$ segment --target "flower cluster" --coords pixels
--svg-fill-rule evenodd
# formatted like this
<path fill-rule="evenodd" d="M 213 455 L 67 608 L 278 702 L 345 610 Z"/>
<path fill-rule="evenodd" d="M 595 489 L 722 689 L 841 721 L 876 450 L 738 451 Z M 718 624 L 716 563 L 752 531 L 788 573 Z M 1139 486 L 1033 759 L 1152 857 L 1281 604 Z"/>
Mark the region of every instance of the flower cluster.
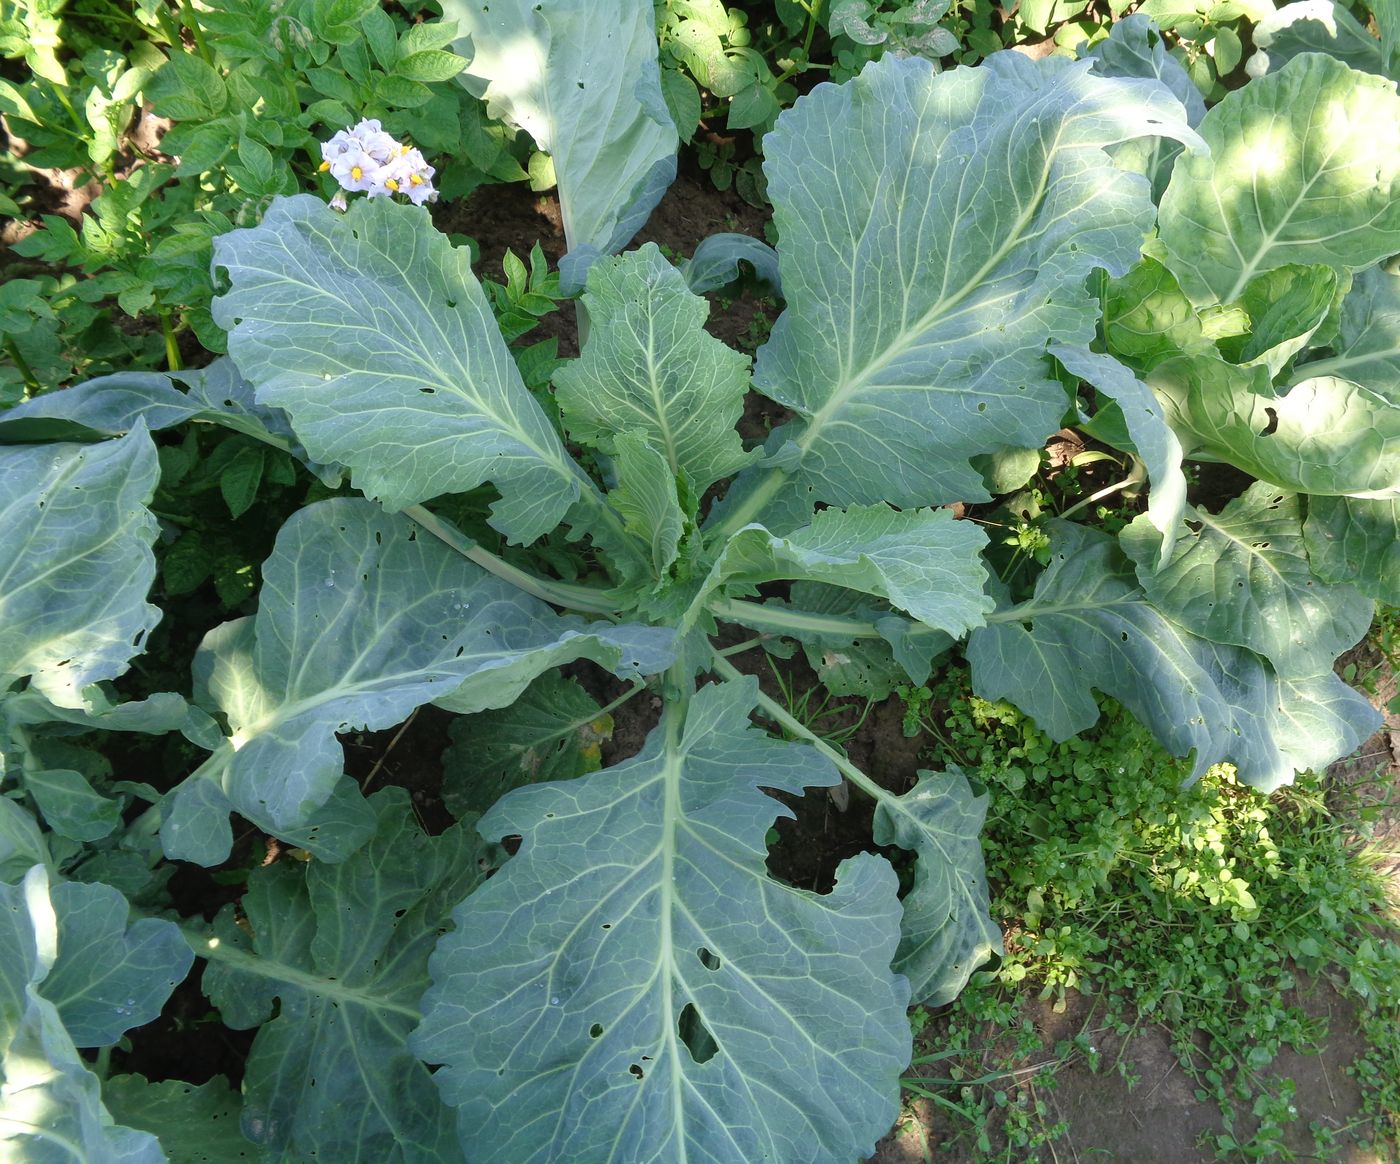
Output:
<path fill-rule="evenodd" d="M 432 181 L 435 169 L 427 163 L 420 150 L 400 143 L 382 129 L 379 120 L 365 119 L 350 129 L 340 131 L 321 146 L 323 161 L 320 170 L 330 172 L 345 191 L 364 191 L 371 197 L 401 194 L 418 206 L 437 196 Z M 343 203 L 343 195 L 338 194 L 333 203 Z"/>

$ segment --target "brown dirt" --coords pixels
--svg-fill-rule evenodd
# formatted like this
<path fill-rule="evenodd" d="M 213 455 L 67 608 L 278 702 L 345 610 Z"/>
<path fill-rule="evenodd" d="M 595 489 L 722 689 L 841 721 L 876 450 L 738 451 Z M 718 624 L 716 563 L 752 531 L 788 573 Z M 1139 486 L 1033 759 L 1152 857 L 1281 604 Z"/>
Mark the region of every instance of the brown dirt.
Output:
<path fill-rule="evenodd" d="M 0 150 L 13 172 L 10 176 L 24 210 L 24 217 L 0 221 L 0 246 L 10 246 L 38 229 L 42 216 L 50 214 L 62 216 L 77 226 L 90 203 L 102 193 L 102 182 L 83 166 L 65 169 L 35 167 L 24 160 L 32 152 L 29 143 L 10 131 L 10 120 L 0 118 Z M 140 155 L 158 156 L 160 139 L 173 123 L 168 119 L 159 117 L 144 108 L 130 123 L 121 152 L 114 161 L 116 176 L 126 178 L 140 163 Z"/>
<path fill-rule="evenodd" d="M 1365 641 L 1339 659 L 1339 669 L 1355 667 L 1354 682 L 1375 686 L 1371 701 L 1384 715 L 1384 725 L 1352 756 L 1334 765 L 1330 771 L 1336 785 L 1329 804 L 1334 810 L 1356 821 L 1355 830 L 1377 856 L 1381 870 L 1388 875 L 1396 911 L 1400 914 L 1400 713 L 1386 710 L 1400 688 L 1396 675 L 1370 641 Z"/>
<path fill-rule="evenodd" d="M 524 260 L 536 240 L 553 266 L 567 250 L 556 193 L 533 193 L 524 182 L 482 187 L 466 198 L 433 206 L 433 222 L 444 233 L 470 236 L 478 248 L 477 273 L 482 278 L 502 281 L 502 261 L 508 249 Z M 736 232 L 763 238 L 767 215 L 746 204 L 732 191 L 720 193 L 702 171 L 684 168 L 631 246 L 654 242 L 672 257 L 688 258 L 701 240 L 713 233 Z M 711 294 L 711 316 L 707 329 L 729 345 L 752 354 L 752 344 L 747 342 L 758 316 L 775 314 L 771 303 L 746 292 L 738 295 Z M 526 342 L 555 337 L 562 357 L 578 355 L 573 307 L 567 303 L 559 312 L 545 317 Z M 764 402 L 754 404 L 754 412 L 777 407 Z"/>
<path fill-rule="evenodd" d="M 1046 1126 L 1065 1120 L 1069 1130 L 1042 1151 L 1004 1158 L 1018 1163 L 1099 1161 L 1126 1164 L 1204 1164 L 1224 1158 L 1197 1142 L 1225 1132 L 1218 1107 L 1195 1095 L 1195 1086 L 1179 1061 L 1169 1028 L 1138 1016 L 1131 1037 L 1120 1037 L 1097 1017 L 1096 1000 L 1071 990 L 1061 1012 L 1027 992 L 1019 1011 L 1041 1038 L 1004 1086 L 1008 1094 L 1047 1104 Z M 1361 1117 L 1361 1088 L 1346 1070 L 1367 1047 L 1360 1035 L 1356 1003 L 1326 981 L 1300 974 L 1292 1001 L 1322 1023 L 1325 1034 L 1316 1054 L 1284 1048 L 1264 1073 L 1294 1082 L 1298 1119 L 1286 1127 L 1285 1148 L 1301 1160 L 1315 1159 L 1310 1125 L 1315 1123 L 1345 1139 L 1344 1131 Z M 1373 849 L 1393 885 L 1392 915 L 1400 919 L 1400 715 L 1385 712 L 1385 725 L 1355 753 L 1329 768 L 1329 804 L 1357 840 Z M 927 1099 L 911 1099 L 896 1127 L 880 1142 L 869 1164 L 925 1164 L 925 1144 L 935 1147 L 932 1158 L 940 1164 L 972 1164 L 977 1158 L 967 1123 Z M 1356 682 L 1369 681 L 1373 705 L 1383 711 L 1397 693 L 1397 677 L 1368 640 L 1343 657 L 1338 668 L 1355 665 Z M 1331 1159 L 1338 1164 L 1396 1164 L 1396 1158 L 1347 1143 Z M 1078 1034 L 1087 1036 L 1100 1055 L 1098 1070 L 1092 1070 L 1083 1053 L 1065 1048 Z M 992 1045 L 1003 1029 L 988 1025 L 984 1065 L 1007 1061 L 1006 1049 Z M 916 1046 L 915 1056 L 939 1051 L 937 1016 Z M 1245 1106 L 1237 1116 L 1236 1140 L 1247 1141 L 1259 1125 Z M 1051 1067 L 1050 1084 L 1035 1084 L 1041 1066 Z"/>
<path fill-rule="evenodd" d="M 553 264 L 565 253 L 565 242 L 557 195 L 552 191 L 542 194 L 531 191 L 524 182 L 481 187 L 466 198 L 434 205 L 432 214 L 435 225 L 445 233 L 471 236 L 479 250 L 479 272 L 495 278 L 507 248 L 524 258 L 536 240 Z M 713 233 L 730 231 L 762 237 L 767 215 L 744 203 L 733 191 L 718 192 L 704 173 L 684 167 L 631 246 L 654 242 L 678 257 L 690 257 L 699 241 Z"/>
<path fill-rule="evenodd" d="M 1167 1029 L 1156 1025 L 1141 1028 L 1128 1040 L 1115 1034 L 1097 1018 L 1095 1000 L 1070 991 L 1064 1011 L 1028 997 L 1020 1012 L 1041 1037 L 1042 1045 L 1003 1086 L 1012 1098 L 1047 1105 L 1046 1126 L 1064 1120 L 1069 1129 L 1045 1151 L 1004 1157 L 1019 1161 L 1100 1161 L 1127 1164 L 1205 1164 L 1219 1159 L 1213 1150 L 1198 1146 L 1199 1139 L 1225 1133 L 1218 1108 L 1195 1097 L 1195 1085 L 1181 1065 Z M 1346 1072 L 1347 1065 L 1366 1048 L 1356 1033 L 1355 1005 L 1324 982 L 1314 980 L 1299 988 L 1296 1003 L 1328 1023 L 1329 1036 L 1320 1055 L 1283 1050 L 1267 1074 L 1295 1081 L 1298 1117 L 1285 1134 L 1285 1145 L 1301 1159 L 1312 1159 L 1311 1122 L 1341 1133 L 1361 1111 L 1361 1088 Z M 924 1140 L 938 1147 L 933 1158 L 941 1164 L 968 1164 L 975 1159 L 966 1122 L 924 1099 L 909 1104 L 899 1124 L 880 1144 L 870 1164 L 924 1164 Z M 1381 1155 L 1350 1145 L 1333 1157 L 1337 1164 L 1387 1164 Z M 1092 1070 L 1083 1053 L 1056 1054 L 1077 1036 L 1086 1036 L 1100 1056 L 1098 1070 Z M 1236 1123 L 1236 1137 L 1246 1141 L 1258 1124 L 1247 1112 Z"/>

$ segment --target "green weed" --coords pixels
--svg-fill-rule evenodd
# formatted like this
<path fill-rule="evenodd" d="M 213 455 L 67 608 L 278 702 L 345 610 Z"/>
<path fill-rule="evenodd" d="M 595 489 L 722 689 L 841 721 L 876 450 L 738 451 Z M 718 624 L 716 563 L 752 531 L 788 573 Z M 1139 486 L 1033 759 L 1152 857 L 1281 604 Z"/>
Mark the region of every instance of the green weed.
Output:
<path fill-rule="evenodd" d="M 953 669 L 937 686 L 904 690 L 907 731 L 926 727 L 934 737 L 934 762 L 960 765 L 993 792 L 984 840 L 994 915 L 1007 926 L 1007 956 L 974 981 L 945 1017 L 947 1041 L 938 1052 L 952 1063 L 938 1087 L 910 1083 L 911 1094 L 936 1093 L 936 1102 L 964 1118 L 983 1158 L 997 1149 L 1029 1154 L 1061 1125 L 1038 1112 L 1029 1084 L 1001 1102 L 1007 1079 L 1044 1048 L 1025 1031 L 1018 1002 L 1029 988 L 1061 1010 L 1071 991 L 1096 994 L 1101 1023 L 1126 1036 L 1141 1023 L 1163 1023 L 1200 1099 L 1218 1106 L 1224 1130 L 1208 1145 L 1223 1159 L 1287 1159 L 1282 1133 L 1298 1116 L 1290 1082 L 1269 1072 L 1281 1049 L 1314 1050 L 1326 1037 L 1325 1023 L 1304 1011 L 1297 992 L 1308 980 L 1323 977 L 1358 1005 L 1361 1033 L 1371 1048 L 1351 1067 L 1366 1096 L 1362 1122 L 1347 1132 L 1354 1139 L 1394 1143 L 1400 1099 L 1400 928 L 1381 906 L 1387 894 L 1375 854 L 1342 825 L 1360 811 L 1357 789 L 1332 790 L 1314 773 L 1268 797 L 1238 784 L 1229 765 L 1216 766 L 1194 785 L 1182 787 L 1190 768 L 1166 755 L 1129 716 L 1108 701 L 1097 729 L 1057 744 L 1012 707 L 969 696 L 965 674 Z M 1032 1073 L 1037 1088 L 1050 1088 L 1060 1055 Z M 1319 1155 L 1339 1135 L 1318 1125 L 1313 1134 Z"/>

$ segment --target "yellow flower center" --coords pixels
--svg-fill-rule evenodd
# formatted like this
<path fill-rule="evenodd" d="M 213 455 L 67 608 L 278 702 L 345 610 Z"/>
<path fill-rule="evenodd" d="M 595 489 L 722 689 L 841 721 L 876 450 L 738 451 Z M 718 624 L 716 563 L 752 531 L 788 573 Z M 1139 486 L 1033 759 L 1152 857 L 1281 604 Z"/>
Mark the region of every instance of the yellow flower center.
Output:
<path fill-rule="evenodd" d="M 419 175 L 417 173 L 410 175 L 410 181 L 412 185 L 417 186 L 423 184 L 423 178 Z"/>
<path fill-rule="evenodd" d="M 351 174 L 352 179 L 357 181 L 362 178 L 362 169 L 358 165 L 352 168 Z"/>
<path fill-rule="evenodd" d="M 388 179 L 385 183 L 386 187 L 392 191 L 397 191 L 399 187 L 399 183 L 393 179 Z"/>

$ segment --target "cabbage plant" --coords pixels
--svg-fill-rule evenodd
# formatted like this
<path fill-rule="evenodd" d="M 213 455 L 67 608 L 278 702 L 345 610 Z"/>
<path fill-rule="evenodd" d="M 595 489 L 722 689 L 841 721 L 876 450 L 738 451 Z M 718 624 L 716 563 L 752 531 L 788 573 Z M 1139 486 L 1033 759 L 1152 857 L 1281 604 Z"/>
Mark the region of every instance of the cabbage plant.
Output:
<path fill-rule="evenodd" d="M 885 789 L 766 694 L 725 653 L 734 636 L 798 644 L 830 688 L 879 694 L 923 680 L 960 639 L 978 694 L 1013 701 L 1058 739 L 1092 725 L 1100 692 L 1124 704 L 1197 773 L 1223 762 L 1263 790 L 1351 751 L 1376 720 L 1331 664 L 1368 629 L 1373 598 L 1395 601 L 1400 449 L 1397 282 L 1379 263 L 1400 249 L 1400 103 L 1393 84 L 1307 53 L 1206 110 L 1145 21 L 1131 17 L 1083 61 L 1001 54 L 951 73 L 893 55 L 799 100 L 764 142 L 785 309 L 753 365 L 706 332 L 707 305 L 654 245 L 593 262 L 582 301 L 592 325 L 580 356 L 559 369 L 547 408 L 526 389 L 469 263 L 418 208 L 379 198 L 338 213 L 308 195 L 276 200 L 260 224 L 215 242 L 230 356 L 197 374 L 114 376 L 33 401 L 0 417 L 0 523 L 11 560 L 0 574 L 1 892 L 0 1139 L 12 1159 L 225 1159 L 371 1161 L 850 1161 L 868 1152 L 897 1115 L 911 1001 L 948 1001 L 998 946 L 977 845 L 987 799 L 959 770 L 921 772 L 910 789 Z M 161 616 L 150 603 L 160 429 L 222 423 L 293 454 L 342 495 L 306 505 L 279 530 L 255 611 L 209 631 L 193 663 L 192 693 L 120 703 L 113 688 Z M 1014 586 L 989 567 L 987 534 L 951 505 L 985 503 L 1028 479 L 1044 440 L 1068 422 L 1132 456 L 1149 504 L 1120 534 L 1058 520 L 1039 576 Z M 228 1027 L 257 1030 L 241 1090 L 92 1075 L 74 1047 L 107 1047 L 155 1013 L 197 955 L 205 992 Z M 460 823 L 426 837 L 397 788 L 366 797 L 346 776 L 337 731 L 391 728 L 425 703 L 465 717 Z M 766 834 L 791 796 L 844 783 L 874 802 L 874 842 L 905 854 L 906 885 L 883 855 L 848 858 L 824 895 L 782 883 L 766 871 Z M 503 770 L 494 757 L 560 738 L 601 711 L 554 669 L 585 658 L 658 698 L 657 721 L 637 755 L 584 775 L 540 758 Z M 254 871 L 242 900 L 207 923 L 162 912 L 169 861 L 217 865 L 231 854 L 233 814 L 310 856 Z M 94 730 L 182 733 L 208 757 L 174 788 L 105 783 L 65 764 L 64 736 Z M 1257 482 L 1217 512 L 1189 501 L 1186 460 L 1230 462 Z M 789 419 L 753 448 L 734 429 L 751 389 L 786 407 Z M 489 496 L 475 534 L 450 518 Z"/>

